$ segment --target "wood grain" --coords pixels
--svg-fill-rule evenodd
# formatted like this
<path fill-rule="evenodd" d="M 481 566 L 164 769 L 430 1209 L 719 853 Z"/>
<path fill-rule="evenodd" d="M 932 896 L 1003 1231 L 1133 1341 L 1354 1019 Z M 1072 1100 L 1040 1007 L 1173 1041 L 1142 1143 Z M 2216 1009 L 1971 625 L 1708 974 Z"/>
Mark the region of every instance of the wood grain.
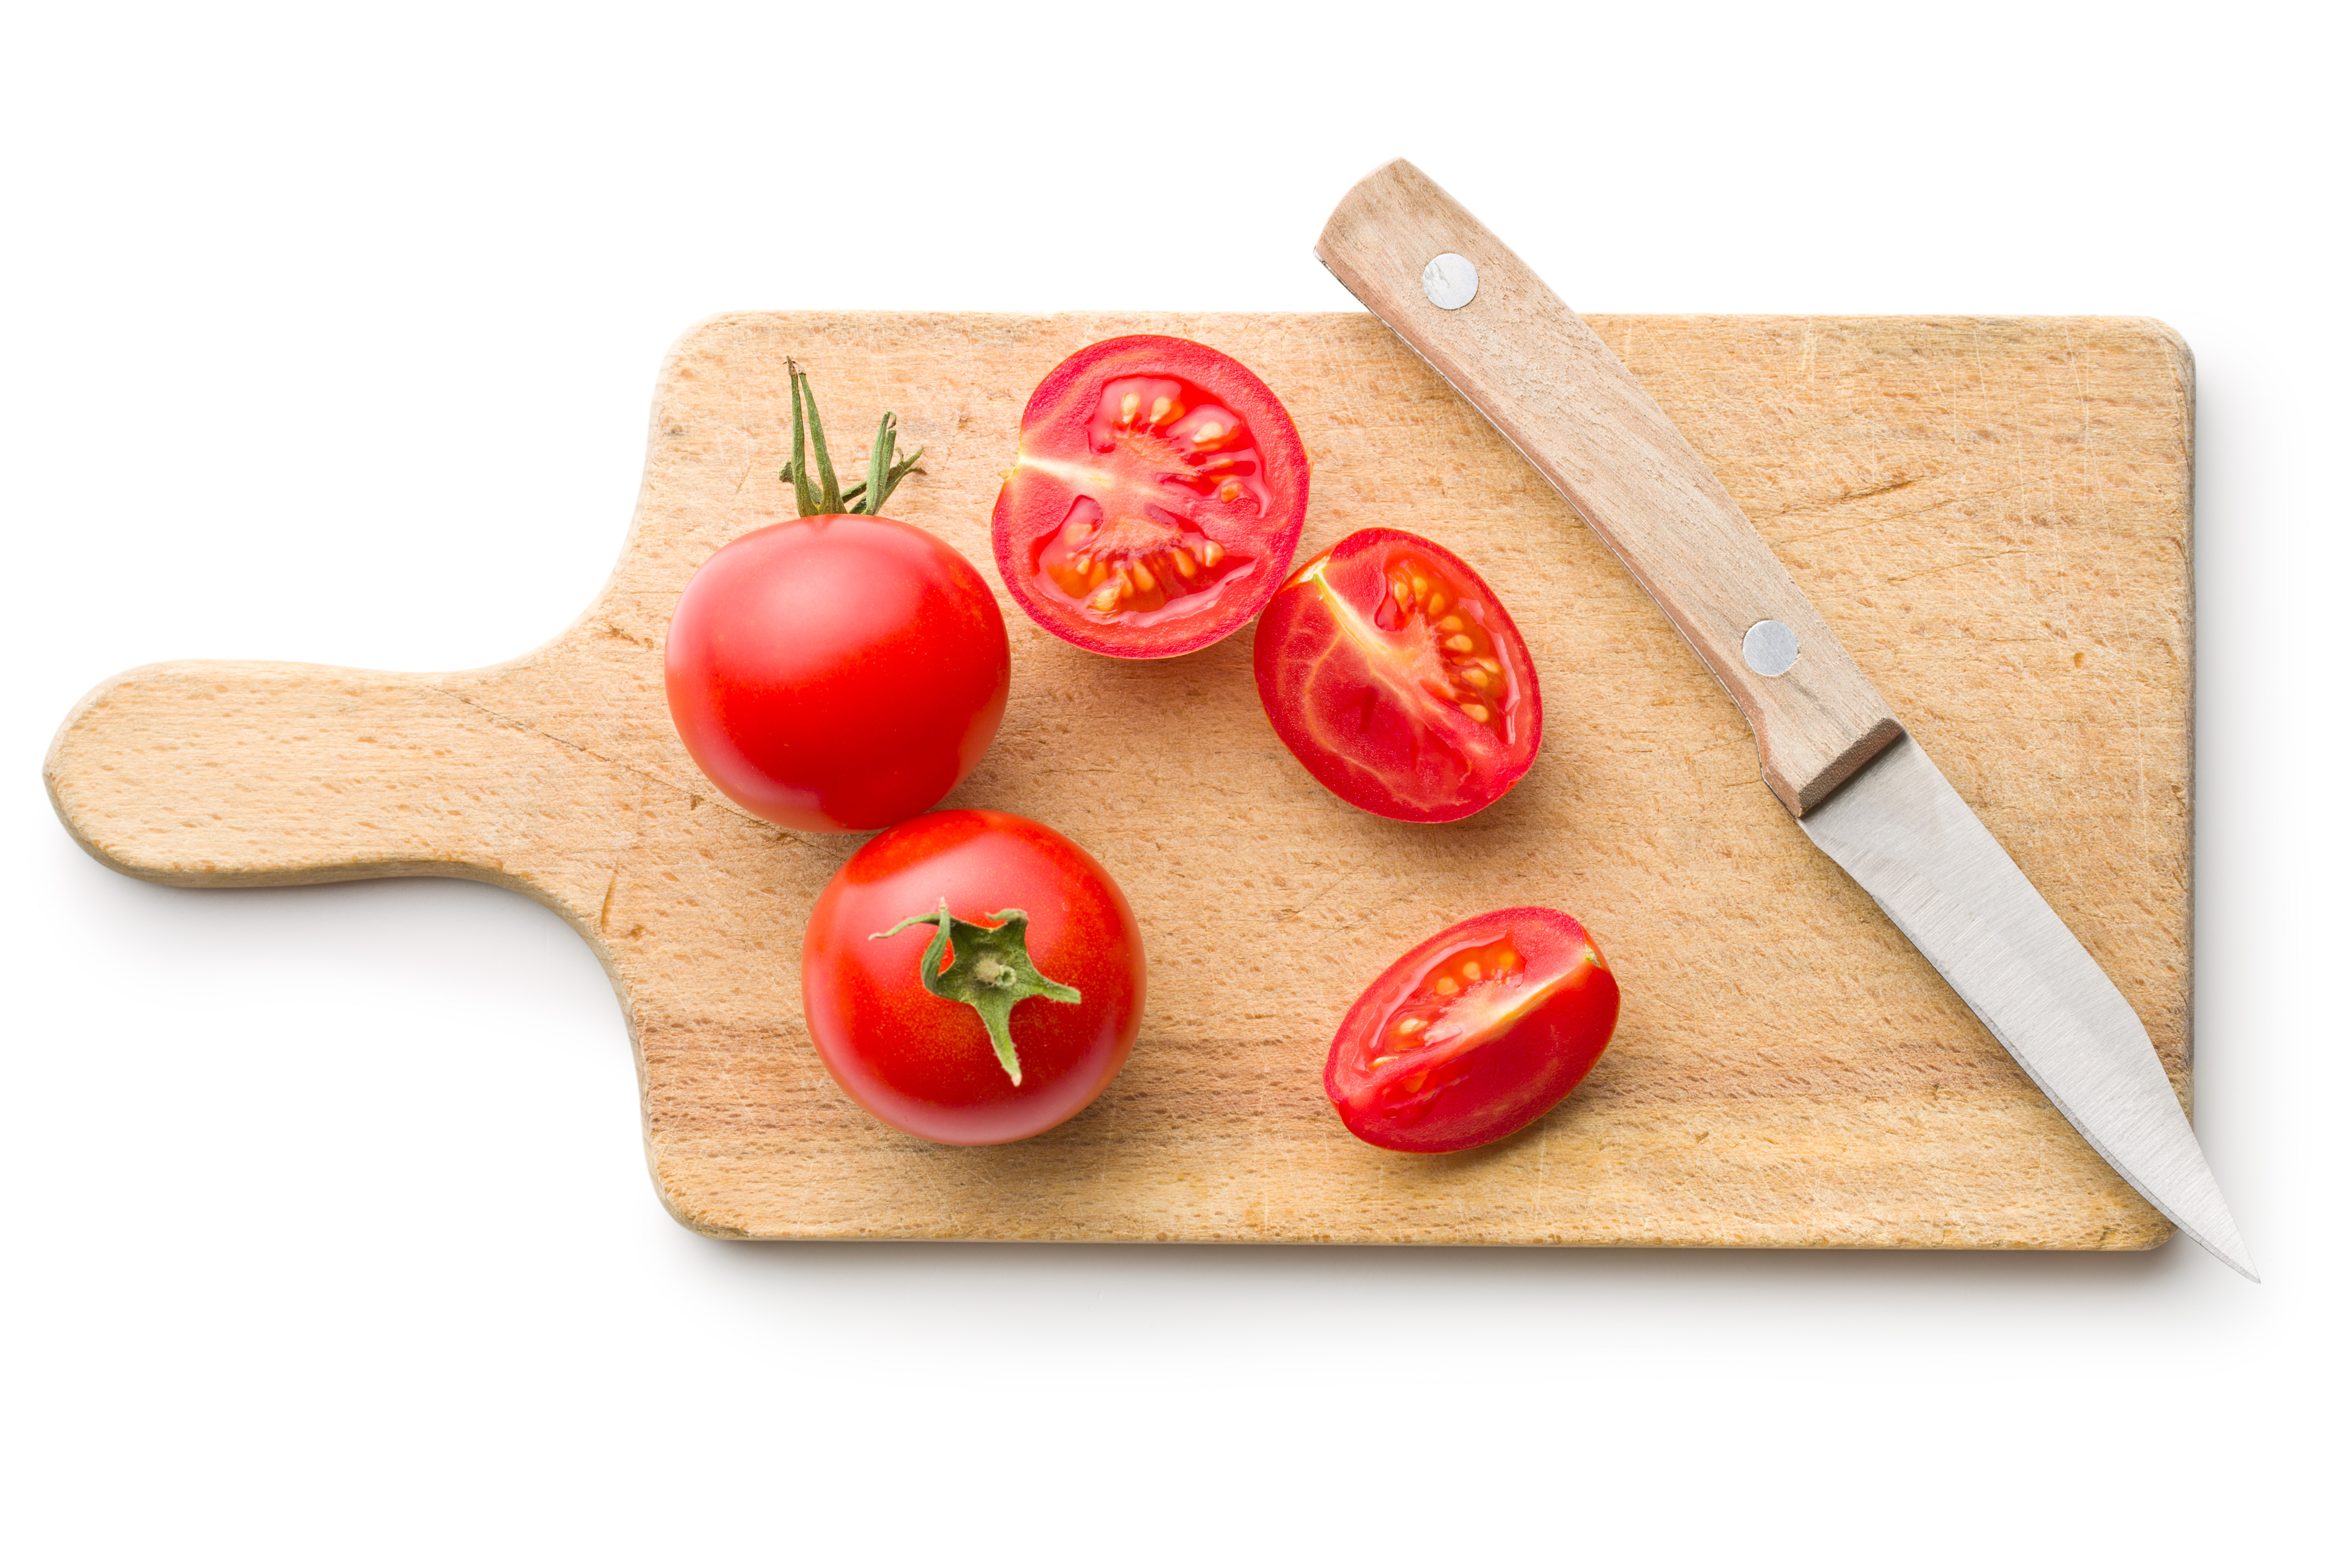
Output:
<path fill-rule="evenodd" d="M 1597 531 L 1739 704 L 1756 733 L 1764 780 L 1797 816 L 1817 805 L 1903 731 L 1889 709 L 1708 466 L 1608 347 L 1522 260 L 1409 162 L 1396 160 L 1358 184 L 1338 205 L 1316 247 L 1332 273 L 1496 425 L 1503 435 Z M 1748 629 L 1769 618 L 1793 630 L 1801 653 L 1794 668 L 1769 679 L 1749 668 L 1741 651 Z M 1423 289 L 1423 270 L 1434 256 L 1464 255 L 1477 267 L 1478 289 L 1468 304 L 1441 310 Z"/>
<path fill-rule="evenodd" d="M 418 675 L 226 662 L 155 666 L 108 680 L 68 717 L 46 768 L 60 816 L 93 856 L 133 876 L 223 887 L 428 873 L 497 881 L 547 902 L 580 929 L 613 973 L 639 1058 L 649 1162 L 663 1199 L 684 1224 L 719 1236 L 2063 1247 L 2147 1247 L 2168 1227 L 2091 1152 L 1863 893 L 1810 845 L 1759 778 L 1748 729 L 1671 626 L 1546 482 L 1391 333 L 1364 315 L 723 315 L 688 333 L 660 375 L 645 487 L 620 565 L 588 613 L 550 645 L 492 669 Z M 812 366 L 835 428 L 859 429 L 889 406 L 929 456 L 891 504 L 992 572 L 986 520 L 1028 390 L 1069 351 L 1131 331 L 1197 337 L 1258 368 L 1293 412 L 1317 468 L 1305 552 L 1364 525 L 1408 527 L 1460 552 L 1507 595 L 1546 685 L 1546 751 L 1509 798 L 1463 824 L 1413 827 L 1354 812 L 1313 785 L 1265 724 L 1250 678 L 1248 633 L 1175 661 L 1120 664 L 1061 645 L 1005 605 L 1015 653 L 1012 707 L 996 745 L 951 801 L 1035 816 L 1087 845 L 1130 895 L 1151 952 L 1151 1003 L 1131 1065 L 1093 1109 L 1039 1140 L 993 1150 L 934 1147 L 880 1128 L 837 1093 L 803 1037 L 795 963 L 806 910 L 856 841 L 792 835 L 737 813 L 701 781 L 667 724 L 659 653 L 667 612 L 692 569 L 730 538 L 787 515 L 785 354 Z M 1595 318 L 1589 324 L 1686 435 L 1896 711 L 2126 994 L 2186 1093 L 2189 983 L 2189 363 L 2179 342 L 2156 322 L 2110 320 Z M 1626 987 L 1619 1036 L 1591 1080 L 1559 1110 L 1498 1146 L 1431 1159 L 1357 1144 L 1323 1106 L 1318 1077 L 1329 1030 L 1360 987 L 1407 945 L 1467 913 L 1517 902 L 1556 904 L 1589 923 Z"/>

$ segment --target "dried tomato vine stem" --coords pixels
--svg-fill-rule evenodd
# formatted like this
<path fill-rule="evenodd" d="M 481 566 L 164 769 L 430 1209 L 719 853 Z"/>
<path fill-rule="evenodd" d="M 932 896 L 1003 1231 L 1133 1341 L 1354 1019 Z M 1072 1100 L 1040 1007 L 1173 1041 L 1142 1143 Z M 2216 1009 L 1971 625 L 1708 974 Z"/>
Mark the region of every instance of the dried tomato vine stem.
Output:
<path fill-rule="evenodd" d="M 789 357 L 787 366 L 793 397 L 793 457 L 779 472 L 780 480 L 793 486 L 800 517 L 850 514 L 876 515 L 905 475 L 914 470 L 925 449 L 894 461 L 898 416 L 890 411 L 883 414 L 871 447 L 866 478 L 844 489 L 838 484 L 808 375 Z M 807 447 L 813 438 L 817 472 L 814 480 L 809 476 Z"/>

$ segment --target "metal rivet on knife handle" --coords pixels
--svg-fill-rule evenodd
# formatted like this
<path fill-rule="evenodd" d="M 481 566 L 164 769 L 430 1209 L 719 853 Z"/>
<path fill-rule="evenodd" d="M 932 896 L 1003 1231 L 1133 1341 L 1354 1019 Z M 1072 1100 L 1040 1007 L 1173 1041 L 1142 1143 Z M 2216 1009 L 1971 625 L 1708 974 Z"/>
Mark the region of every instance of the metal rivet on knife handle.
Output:
<path fill-rule="evenodd" d="M 1435 257 L 1423 268 L 1421 279 L 1424 293 L 1431 302 L 1443 310 L 1456 310 L 1469 304 L 1475 297 L 1478 288 L 1478 273 L 1474 262 L 1460 255 L 1447 251 Z"/>
<path fill-rule="evenodd" d="M 1788 807 L 1801 817 L 1903 731 L 1893 714 L 1710 468 L 1614 355 L 1528 266 L 1415 167 L 1399 160 L 1361 181 L 1336 208 L 1315 248 L 1331 272 L 1489 418 L 1614 551 L 1739 705 L 1757 734 L 1763 779 Z M 1478 252 L 1479 310 L 1425 309 L 1431 269 L 1465 242 Z M 1747 629 L 1767 617 L 1790 628 L 1804 657 L 1778 679 L 1762 677 L 1741 656 Z"/>
<path fill-rule="evenodd" d="M 1742 644 L 1743 658 L 1749 668 L 1765 677 L 1777 678 L 1784 675 L 1795 665 L 1801 647 L 1794 632 L 1780 621 L 1766 619 L 1758 622 L 1748 630 Z"/>

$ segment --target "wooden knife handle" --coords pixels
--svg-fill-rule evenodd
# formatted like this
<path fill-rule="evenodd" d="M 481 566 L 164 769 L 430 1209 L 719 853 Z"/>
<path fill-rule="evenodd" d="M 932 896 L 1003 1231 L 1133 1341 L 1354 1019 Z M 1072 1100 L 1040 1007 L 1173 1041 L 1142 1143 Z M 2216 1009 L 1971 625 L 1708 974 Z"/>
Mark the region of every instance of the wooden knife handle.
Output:
<path fill-rule="evenodd" d="M 1792 813 L 1802 816 L 1903 731 L 1892 713 L 1710 469 L 1617 358 L 1522 260 L 1412 163 L 1399 159 L 1360 182 L 1335 208 L 1316 246 L 1318 256 L 1340 281 L 1496 425 L 1599 534 L 1689 642 L 1741 709 L 1757 736 L 1764 780 Z M 1476 268 L 1475 296 L 1455 309 L 1441 308 L 1423 287 L 1424 268 L 1445 254 L 1466 258 Z M 1771 620 L 1795 634 L 1796 661 L 1776 677 L 1759 673 L 1742 652 L 1750 629 Z"/>

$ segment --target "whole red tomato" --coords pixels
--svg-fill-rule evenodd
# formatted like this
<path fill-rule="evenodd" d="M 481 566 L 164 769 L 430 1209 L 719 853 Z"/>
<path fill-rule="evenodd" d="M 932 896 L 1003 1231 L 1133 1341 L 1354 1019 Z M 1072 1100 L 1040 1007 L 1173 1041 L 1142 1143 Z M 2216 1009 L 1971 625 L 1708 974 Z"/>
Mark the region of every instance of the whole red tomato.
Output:
<path fill-rule="evenodd" d="M 1018 458 L 994 508 L 992 539 L 1001 575 L 1015 601 L 1039 626 L 1078 647 L 1124 658 L 1165 658 L 1197 650 L 1226 636 L 1256 614 L 1286 574 L 1297 543 L 1307 500 L 1308 463 L 1289 415 L 1262 380 L 1236 361 L 1205 345 L 1171 336 L 1137 335 L 1097 342 L 1064 360 L 1038 386 L 1023 414 Z"/>
<path fill-rule="evenodd" d="M 1349 1131 L 1369 1143 L 1405 1152 L 1443 1152 L 1475 1147 L 1516 1132 L 1558 1104 L 1585 1078 L 1610 1041 L 1619 1011 L 1618 984 L 1581 924 L 1559 910 L 1530 907 L 1501 910 L 1454 924 L 1403 955 L 1368 987 L 1343 1020 L 1326 1061 L 1325 1090 Z"/>
<path fill-rule="evenodd" d="M 1007 704 L 1011 655 L 1002 615 L 982 576 L 955 551 L 921 529 L 885 517 L 829 514 L 778 523 L 735 540 L 708 560 L 688 584 L 669 626 L 665 658 L 672 719 L 695 762 L 724 795 L 755 816 L 788 827 L 816 831 L 871 829 L 898 822 L 937 803 L 975 766 L 995 733 Z"/>
<path fill-rule="evenodd" d="M 993 810 L 957 810 L 922 815 L 875 837 L 848 860 L 822 893 L 807 923 L 803 966 L 803 1011 L 816 1048 L 839 1086 L 870 1113 L 896 1129 L 946 1144 L 989 1144 L 1025 1138 L 1055 1126 L 1090 1104 L 1124 1065 L 1139 1030 L 1146 987 L 1141 933 L 1119 889 L 1086 851 L 1048 826 Z"/>
<path fill-rule="evenodd" d="M 1460 558 L 1429 540 L 1399 530 L 1371 529 L 1353 532 L 1290 576 L 1266 607 L 1255 636 L 1254 667 L 1262 703 L 1280 739 L 1318 781 L 1344 800 L 1381 816 L 1408 821 L 1452 821 L 1476 812 L 1501 797 L 1528 771 L 1541 742 L 1541 704 L 1535 668 L 1524 640 L 1493 589 Z"/>

